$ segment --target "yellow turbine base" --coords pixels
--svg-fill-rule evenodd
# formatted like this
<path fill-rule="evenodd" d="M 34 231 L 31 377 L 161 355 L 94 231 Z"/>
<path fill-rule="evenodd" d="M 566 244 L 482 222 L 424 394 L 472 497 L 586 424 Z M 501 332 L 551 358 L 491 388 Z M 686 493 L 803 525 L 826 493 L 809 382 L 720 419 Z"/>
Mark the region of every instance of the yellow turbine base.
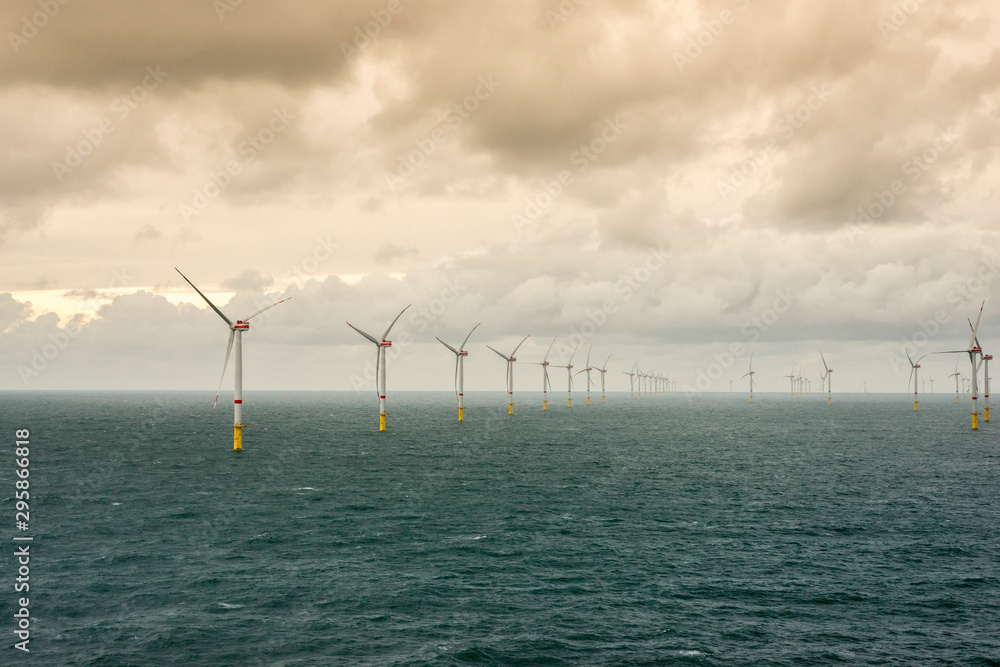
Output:
<path fill-rule="evenodd" d="M 831 405 L 832 403 L 832 397 L 828 397 L 828 405 Z"/>
<path fill-rule="evenodd" d="M 602 403 L 606 402 L 605 401 L 605 397 L 606 396 L 602 395 Z"/>
<path fill-rule="evenodd" d="M 585 404 L 590 405 L 590 398 L 588 395 L 587 399 L 587 403 Z"/>
<path fill-rule="evenodd" d="M 511 401 L 511 403 L 509 403 L 509 410 L 508 414 L 511 415 L 513 415 L 513 409 L 514 405 Z"/>
<path fill-rule="evenodd" d="M 753 395 L 751 395 L 750 398 L 750 402 L 753 402 Z"/>
<path fill-rule="evenodd" d="M 989 413 L 990 408 L 986 407 L 984 410 L 984 421 L 986 422 L 990 422 Z"/>
<path fill-rule="evenodd" d="M 547 399 L 545 400 L 543 400 L 543 411 L 547 411 Z"/>
<path fill-rule="evenodd" d="M 959 403 L 959 397 L 960 396 L 956 395 L 956 404 Z"/>
<path fill-rule="evenodd" d="M 241 425 L 234 425 L 234 446 L 233 450 L 238 452 L 242 450 L 242 430 L 245 425 L 239 424 Z"/>
<path fill-rule="evenodd" d="M 459 407 L 459 411 L 458 420 L 460 422 L 464 421 L 464 407 Z"/>
<path fill-rule="evenodd" d="M 386 421 L 387 413 L 380 413 L 379 428 L 380 432 L 386 431 Z"/>
<path fill-rule="evenodd" d="M 918 401 L 915 401 L 914 404 L 914 410 L 917 411 L 918 411 Z"/>
<path fill-rule="evenodd" d="M 978 413 L 974 412 L 972 414 L 972 429 L 974 430 L 978 430 Z"/>
<path fill-rule="evenodd" d="M 571 407 L 572 401 L 572 400 L 570 397 L 568 400 L 568 407 Z"/>

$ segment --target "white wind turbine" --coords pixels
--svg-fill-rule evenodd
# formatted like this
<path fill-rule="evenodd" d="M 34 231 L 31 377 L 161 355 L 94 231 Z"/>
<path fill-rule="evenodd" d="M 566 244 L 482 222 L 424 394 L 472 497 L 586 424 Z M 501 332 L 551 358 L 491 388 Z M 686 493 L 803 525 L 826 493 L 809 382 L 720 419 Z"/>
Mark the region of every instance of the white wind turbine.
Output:
<path fill-rule="evenodd" d="M 750 402 L 753 402 L 753 398 L 754 378 L 755 373 L 752 368 L 753 351 L 749 360 L 749 364 L 748 371 L 741 379 L 745 378 L 749 376 L 750 380 Z"/>
<path fill-rule="evenodd" d="M 510 355 L 505 355 L 488 345 L 488 347 L 506 361 L 506 377 L 507 389 L 509 397 L 509 415 L 513 415 L 513 408 L 514 404 L 513 399 L 513 363 L 517 361 L 516 356 L 517 350 L 530 335 L 524 338 L 514 349 Z"/>
<path fill-rule="evenodd" d="M 249 330 L 249 320 L 271 308 L 290 299 L 289 297 L 267 306 L 253 313 L 244 319 L 233 322 L 200 291 L 180 270 L 175 267 L 177 271 L 184 279 L 228 325 L 230 330 L 223 369 L 212 412 L 213 416 L 221 392 L 221 388 L 230 355 L 235 343 L 234 374 L 234 451 L 242 451 L 242 429 L 245 425 L 242 421 L 242 333 Z"/>
<path fill-rule="evenodd" d="M 923 355 L 914 362 L 907 351 L 906 354 L 907 358 L 911 366 L 911 373 L 908 382 L 908 389 L 909 387 L 909 380 L 913 380 L 914 392 L 914 410 L 917 411 L 919 402 L 917 389 L 918 387 L 918 381 L 919 369 L 921 368 L 920 361 L 928 355 Z"/>
<path fill-rule="evenodd" d="M 464 357 L 469 354 L 465 349 L 465 345 L 475 330 L 482 323 L 477 323 L 466 337 L 459 348 L 457 349 L 449 345 L 438 337 L 435 338 L 456 355 L 455 379 L 455 389 L 458 400 L 458 408 L 459 410 L 458 421 L 464 421 Z"/>
<path fill-rule="evenodd" d="M 555 342 L 558 337 L 554 337 L 543 359 L 543 362 L 535 362 L 543 368 L 543 411 L 547 411 L 547 393 L 551 388 L 551 384 L 548 372 L 549 363 L 547 359 Z"/>
<path fill-rule="evenodd" d="M 601 380 L 602 402 L 603 404 L 605 401 L 605 393 L 606 389 L 605 380 L 607 370 L 606 366 L 612 355 L 609 354 L 609 356 L 604 363 L 601 368 L 596 369 L 601 373 Z"/>
<path fill-rule="evenodd" d="M 635 389 L 635 383 L 637 362 L 629 372 L 622 372 L 630 377 L 630 399 L 634 399 Z"/>
<path fill-rule="evenodd" d="M 590 356 L 592 349 L 592 345 L 588 350 L 586 362 L 586 367 L 576 374 L 586 373 L 587 384 L 586 393 L 586 405 L 590 406 L 590 391 L 592 384 L 591 371 L 596 370 L 590 366 Z"/>
<path fill-rule="evenodd" d="M 573 370 L 572 360 L 579 346 L 577 345 L 570 357 L 566 366 L 555 366 L 559 368 L 566 368 L 568 372 L 568 407 L 571 407 L 572 401 L 573 379 L 573 375 L 572 368 Z"/>
<path fill-rule="evenodd" d="M 795 390 L 795 380 L 794 365 L 790 374 L 782 377 L 786 377 L 790 379 L 790 388 L 791 398 L 795 399 L 794 398 Z"/>
<path fill-rule="evenodd" d="M 976 324 L 973 326 L 970 319 L 969 323 L 972 330 L 972 336 L 967 350 L 961 350 L 941 352 L 941 354 L 957 353 L 956 354 L 968 353 L 971 364 L 971 386 L 973 406 L 972 417 L 972 426 L 973 430 L 978 430 L 978 406 L 977 402 L 978 394 L 978 372 L 979 366 L 983 363 L 982 356 L 982 350 L 977 337 L 978 329 L 981 319 L 983 309 L 985 305 L 984 301 L 979 313 Z"/>
<path fill-rule="evenodd" d="M 380 412 L 379 431 L 385 431 L 387 414 L 386 409 L 386 350 L 393 344 L 387 337 L 395 323 L 411 305 L 407 305 L 389 325 L 379 340 L 347 322 L 348 326 L 352 328 L 377 346 L 376 373 L 377 384 L 376 388 L 379 399 Z"/>
<path fill-rule="evenodd" d="M 828 366 L 821 352 L 820 352 L 823 365 L 825 373 L 825 377 L 827 382 L 827 391 L 828 405 L 832 403 L 832 374 L 833 370 Z"/>
<path fill-rule="evenodd" d="M 956 359 L 956 365 L 955 372 L 947 377 L 954 377 L 956 384 L 956 404 L 960 402 L 959 396 L 960 392 L 959 387 L 959 382 L 961 374 L 958 370 L 958 365 L 959 359 Z"/>

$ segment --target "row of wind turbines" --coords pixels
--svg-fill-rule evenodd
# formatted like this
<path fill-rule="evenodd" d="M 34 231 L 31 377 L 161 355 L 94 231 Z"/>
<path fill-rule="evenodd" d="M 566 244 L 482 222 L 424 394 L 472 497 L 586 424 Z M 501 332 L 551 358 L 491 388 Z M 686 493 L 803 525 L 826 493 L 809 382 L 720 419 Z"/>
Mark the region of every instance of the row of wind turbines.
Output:
<path fill-rule="evenodd" d="M 242 334 L 249 329 L 249 320 L 290 299 L 286 298 L 266 306 L 244 318 L 234 321 L 228 317 L 177 268 L 181 276 L 223 320 L 230 330 L 222 373 L 212 412 L 216 409 L 230 356 L 234 351 L 234 451 L 242 450 L 242 430 L 245 426 L 242 420 Z M 557 339 L 553 338 L 542 361 L 533 364 L 542 366 L 543 410 L 548 410 L 548 393 L 552 389 L 548 367 L 567 369 L 568 388 L 567 406 L 572 407 L 573 376 L 586 373 L 587 406 L 591 403 L 590 390 L 596 385 L 591 373 L 599 372 L 603 404 L 605 400 L 607 366 L 611 354 L 600 367 L 591 366 L 589 349 L 585 367 L 574 373 L 573 359 L 579 346 L 574 349 L 566 365 L 553 365 L 547 360 Z M 975 325 L 969 322 L 973 334 L 968 349 L 939 352 L 931 354 L 968 354 L 972 365 L 971 383 L 973 407 L 971 428 L 978 429 L 978 370 L 985 364 L 985 421 L 989 422 L 989 381 L 988 364 L 992 356 L 983 354 L 977 335 L 984 302 Z M 388 337 L 393 327 L 410 306 L 408 305 L 392 320 L 380 338 L 368 333 L 348 322 L 349 326 L 376 346 L 376 389 L 379 399 L 379 431 L 385 431 L 387 426 L 386 391 L 386 353 L 392 342 Z M 654 371 L 641 371 L 637 363 L 626 374 L 630 380 L 630 397 L 634 397 L 638 388 L 639 397 L 669 392 L 676 387 L 674 382 Z M 476 324 L 457 348 L 437 338 L 455 357 L 455 390 L 458 400 L 458 420 L 464 422 L 464 359 L 468 354 L 465 346 L 480 324 Z M 487 346 L 505 361 L 509 416 L 514 414 L 513 383 L 513 364 L 517 361 L 516 352 L 530 336 L 525 336 L 509 355 Z M 910 378 L 914 384 L 914 409 L 918 410 L 919 398 L 917 390 L 920 362 L 927 354 L 914 361 L 907 355 L 912 368 Z M 821 353 L 823 372 L 821 383 L 825 381 L 828 404 L 832 404 L 832 370 Z M 748 370 L 741 378 L 749 378 L 751 403 L 754 390 L 753 352 L 751 353 Z M 794 368 L 788 377 L 793 398 L 798 381 L 800 393 L 805 379 L 795 375 Z M 958 380 L 956 371 L 956 401 Z"/>

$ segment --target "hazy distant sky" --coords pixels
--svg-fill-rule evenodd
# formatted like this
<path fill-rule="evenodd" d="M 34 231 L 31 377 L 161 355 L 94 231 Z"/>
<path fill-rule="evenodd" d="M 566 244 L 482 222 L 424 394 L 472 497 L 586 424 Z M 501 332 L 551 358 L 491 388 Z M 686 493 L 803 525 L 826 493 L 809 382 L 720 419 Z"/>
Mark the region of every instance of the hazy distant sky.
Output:
<path fill-rule="evenodd" d="M 759 389 L 778 391 L 798 363 L 818 390 L 820 349 L 834 368 L 834 391 L 905 391 L 904 339 L 920 354 L 968 343 L 968 317 L 987 299 L 981 338 L 988 349 L 1000 322 L 1000 302 L 991 300 L 993 276 L 999 271 L 1000 5 L 994 0 L 781 0 L 413 2 L 408 0 L 267 2 L 230 0 L 147 3 L 35 0 L 0 5 L 0 118 L 0 388 L 216 388 L 227 330 L 174 271 L 177 265 L 235 319 L 286 295 L 294 298 L 255 321 L 245 345 L 245 387 L 252 389 L 352 389 L 376 350 L 343 322 L 379 333 L 404 305 L 414 304 L 397 326 L 388 382 L 391 389 L 452 389 L 452 357 L 433 337 L 456 343 L 480 320 L 466 367 L 468 389 L 503 390 L 503 364 L 484 344 L 507 348 L 531 333 L 518 359 L 537 362 L 553 337 L 583 339 L 578 365 L 591 344 L 595 363 L 612 354 L 609 387 L 627 388 L 626 370 L 637 360 L 689 386 L 724 391 L 744 373 L 753 348 Z M 923 363 L 938 392 L 953 390 L 954 357 L 930 357 Z M 515 370 L 518 390 L 540 390 L 540 369 L 524 365 Z"/>

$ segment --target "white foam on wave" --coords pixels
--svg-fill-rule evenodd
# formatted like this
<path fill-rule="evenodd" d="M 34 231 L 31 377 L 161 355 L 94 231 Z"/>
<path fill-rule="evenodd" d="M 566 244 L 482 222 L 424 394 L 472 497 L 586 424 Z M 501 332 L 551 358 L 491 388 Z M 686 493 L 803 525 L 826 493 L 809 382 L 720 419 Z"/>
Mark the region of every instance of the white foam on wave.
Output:
<path fill-rule="evenodd" d="M 300 487 L 293 490 L 299 491 L 302 490 L 318 490 L 312 487 Z"/>
<path fill-rule="evenodd" d="M 119 506 L 122 504 L 119 502 L 113 502 L 112 505 L 115 506 Z"/>
<path fill-rule="evenodd" d="M 243 605 L 237 604 L 231 604 L 223 602 L 219 602 L 218 605 L 226 609 L 238 609 L 243 607 Z"/>
<path fill-rule="evenodd" d="M 679 650 L 679 655 L 683 657 L 696 657 L 704 655 L 703 653 L 697 650 Z"/>

